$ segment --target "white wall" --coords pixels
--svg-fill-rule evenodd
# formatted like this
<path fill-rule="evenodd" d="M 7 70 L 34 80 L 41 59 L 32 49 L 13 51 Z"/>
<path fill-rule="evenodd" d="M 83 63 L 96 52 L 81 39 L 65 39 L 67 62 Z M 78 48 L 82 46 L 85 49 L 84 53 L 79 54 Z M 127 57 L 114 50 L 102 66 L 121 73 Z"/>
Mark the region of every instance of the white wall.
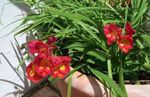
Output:
<path fill-rule="evenodd" d="M 19 62 L 16 54 L 14 49 L 12 45 L 13 43 L 14 47 L 16 43 L 14 39 L 14 33 L 10 33 L 15 27 L 19 25 L 21 21 L 13 23 L 13 24 L 9 25 L 9 24 L 23 17 L 22 13 L 23 15 L 24 13 L 25 15 L 26 7 L 22 6 L 17 6 L 8 0 L 0 0 L 0 14 L 1 12 L 0 20 L 0 97 L 22 97 L 19 95 L 25 94 L 23 93 L 29 90 L 28 83 L 26 79 L 26 77 L 24 77 L 24 70 L 21 69 L 23 68 L 19 68 L 19 71 L 16 71 L 16 69 L 19 64 Z M 25 39 L 25 35 L 23 35 L 17 37 L 17 42 L 18 40 L 20 44 L 24 43 L 26 38 Z M 21 7 L 23 8 L 18 8 Z M 24 9 L 25 9 L 25 10 L 21 10 Z M 9 26 L 7 26 L 8 24 Z M 11 43 L 12 41 L 12 44 Z M 16 47 L 15 48 L 16 50 Z"/>

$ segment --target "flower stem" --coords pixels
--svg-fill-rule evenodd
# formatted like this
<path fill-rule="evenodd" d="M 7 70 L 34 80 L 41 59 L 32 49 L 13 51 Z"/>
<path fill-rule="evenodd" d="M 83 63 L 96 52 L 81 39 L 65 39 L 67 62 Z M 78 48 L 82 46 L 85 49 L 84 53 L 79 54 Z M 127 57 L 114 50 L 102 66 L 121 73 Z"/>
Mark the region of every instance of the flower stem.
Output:
<path fill-rule="evenodd" d="M 121 60 L 121 63 L 119 67 L 119 84 L 122 90 L 125 94 L 125 97 L 129 97 L 127 95 L 127 92 L 125 86 L 123 73 L 123 65 L 122 67 L 123 63 Z"/>
<path fill-rule="evenodd" d="M 113 79 L 112 74 L 112 67 L 111 60 L 109 58 L 107 61 L 108 72 L 108 76 L 112 79 Z"/>
<path fill-rule="evenodd" d="M 68 81 L 68 86 L 67 97 L 71 97 L 71 90 L 72 92 L 71 88 L 72 80 L 72 75 L 70 75 Z"/>
<path fill-rule="evenodd" d="M 112 74 L 112 67 L 111 60 L 109 58 L 107 61 L 108 72 L 108 76 L 112 79 L 113 79 Z M 110 97 L 113 97 L 113 95 L 111 91 L 113 90 L 110 88 Z"/>

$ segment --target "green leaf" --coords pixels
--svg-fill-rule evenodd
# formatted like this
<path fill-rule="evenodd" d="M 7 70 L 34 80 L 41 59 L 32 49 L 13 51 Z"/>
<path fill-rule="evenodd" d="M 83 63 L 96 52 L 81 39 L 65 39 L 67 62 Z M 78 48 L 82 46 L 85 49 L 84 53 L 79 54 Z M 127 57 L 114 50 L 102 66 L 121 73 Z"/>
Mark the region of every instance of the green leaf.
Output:
<path fill-rule="evenodd" d="M 90 68 L 91 72 L 100 80 L 104 83 L 106 83 L 106 86 L 110 89 L 111 87 L 112 91 L 114 91 L 115 92 L 117 97 L 126 97 L 124 93 L 122 91 L 120 87 L 119 89 L 119 86 L 111 79 L 106 75 L 97 70 Z"/>
<path fill-rule="evenodd" d="M 66 35 L 70 35 L 68 34 L 76 30 L 77 29 L 73 28 L 71 29 L 66 29 L 60 32 L 60 31 L 54 36 L 58 37 L 62 37 Z"/>
<path fill-rule="evenodd" d="M 104 53 L 104 52 L 93 50 L 89 50 L 91 51 L 87 51 L 86 54 L 90 56 L 94 57 L 101 60 L 101 61 L 105 61 L 106 59 L 107 56 L 108 58 L 107 54 Z M 73 48 L 81 52 L 83 52 L 84 48 L 78 48 L 80 47 L 76 48 Z"/>
<path fill-rule="evenodd" d="M 146 12 L 148 8 L 148 4 L 147 0 L 135 0 L 135 7 L 137 10 L 136 11 L 138 12 L 134 12 L 132 19 L 132 26 L 133 24 L 135 28 L 139 22 L 143 17 L 144 13 Z"/>
<path fill-rule="evenodd" d="M 53 13 L 51 14 L 56 15 L 66 17 L 69 19 L 76 21 L 83 21 L 81 20 L 86 21 L 87 21 L 93 24 L 96 24 L 94 22 L 87 17 L 86 17 L 83 15 L 76 13 L 66 12 L 53 7 L 47 7 L 50 13 Z"/>
<path fill-rule="evenodd" d="M 40 28 L 40 25 L 45 23 L 46 25 L 47 21 L 49 24 L 51 22 L 53 18 L 49 17 L 51 16 L 40 15 L 38 18 L 38 15 L 35 15 L 31 16 L 27 16 L 23 22 L 20 26 L 20 28 L 16 28 L 21 30 L 16 33 L 15 32 L 15 36 L 22 33 L 26 33 L 30 31 L 31 31 L 36 28 Z M 31 22 L 31 23 L 27 23 L 29 22 Z M 30 21 L 35 21 L 33 22 Z"/>
<path fill-rule="evenodd" d="M 140 49 L 143 49 L 144 47 L 140 40 L 138 39 L 136 39 L 136 43 L 139 45 Z"/>
<path fill-rule="evenodd" d="M 145 34 L 141 36 L 148 44 L 150 48 L 150 36 L 146 34 Z"/>
<path fill-rule="evenodd" d="M 49 75 L 48 80 L 51 84 L 54 84 L 59 80 L 61 79 L 57 78 L 53 78 L 51 75 L 50 77 Z"/>
<path fill-rule="evenodd" d="M 150 70 L 150 61 L 148 56 L 146 54 L 145 57 L 145 64 L 144 62 L 143 66 L 146 70 Z"/>
<path fill-rule="evenodd" d="M 115 23 L 117 24 L 122 23 L 122 21 L 118 19 L 112 20 L 108 20 L 110 19 L 106 20 L 103 20 L 103 24 L 106 25 L 104 24 Z"/>
<path fill-rule="evenodd" d="M 103 52 L 103 55 L 102 52 L 98 51 L 90 50 L 92 51 L 88 51 L 87 54 L 96 58 L 100 59 L 102 61 L 106 61 L 106 54 L 105 56 Z"/>
<path fill-rule="evenodd" d="M 87 65 L 85 64 L 81 64 L 83 65 L 80 65 L 73 69 L 64 79 L 69 76 L 76 72 L 77 71 Z"/>
<path fill-rule="evenodd" d="M 83 47 L 87 47 L 87 44 L 82 42 L 74 42 L 70 44 L 65 47 L 66 48 L 72 49 L 80 47 L 83 48 Z"/>
<path fill-rule="evenodd" d="M 106 50 L 105 46 L 103 42 L 105 41 L 100 40 L 100 37 L 95 33 L 99 33 L 98 30 L 97 30 L 90 26 L 82 22 L 78 23 L 92 36 L 95 40 L 97 40 L 98 43 L 102 45 L 100 46 L 103 50 L 107 51 L 107 48 Z"/>

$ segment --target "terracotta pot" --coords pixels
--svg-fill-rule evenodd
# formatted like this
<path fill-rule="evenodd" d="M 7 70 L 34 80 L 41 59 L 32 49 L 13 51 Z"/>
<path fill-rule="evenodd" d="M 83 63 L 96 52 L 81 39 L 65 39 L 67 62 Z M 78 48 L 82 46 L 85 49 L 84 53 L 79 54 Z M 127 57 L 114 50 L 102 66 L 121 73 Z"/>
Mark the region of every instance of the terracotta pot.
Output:
<path fill-rule="evenodd" d="M 98 80 L 85 76 L 87 75 L 82 74 L 79 72 L 75 72 L 72 77 L 72 96 L 70 97 L 109 97 L 107 90 Z M 128 97 L 150 97 L 150 85 L 126 85 L 126 88 L 128 93 Z M 67 97 L 67 92 L 68 78 L 64 79 L 66 80 L 59 80 L 56 84 L 58 85 L 56 86 L 55 86 L 60 92 L 62 96 L 63 97 Z"/>

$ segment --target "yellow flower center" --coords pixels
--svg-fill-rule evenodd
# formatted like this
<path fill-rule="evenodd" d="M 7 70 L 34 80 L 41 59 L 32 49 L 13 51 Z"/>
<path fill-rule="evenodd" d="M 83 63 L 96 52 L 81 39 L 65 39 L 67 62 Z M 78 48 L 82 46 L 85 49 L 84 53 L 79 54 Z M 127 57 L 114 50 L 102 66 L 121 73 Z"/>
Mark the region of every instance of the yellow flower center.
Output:
<path fill-rule="evenodd" d="M 61 65 L 62 66 L 58 69 L 62 70 L 65 70 L 65 65 Z"/>
<path fill-rule="evenodd" d="M 64 64 L 63 65 L 55 67 L 54 70 L 54 72 L 57 72 L 58 70 L 63 71 L 61 70 L 65 70 L 65 68 L 66 68 Z"/>
<path fill-rule="evenodd" d="M 34 76 L 35 74 L 35 73 L 32 69 L 29 73 L 30 76 Z"/>
<path fill-rule="evenodd" d="M 116 36 L 118 35 L 117 32 L 114 31 L 110 34 Z"/>
<path fill-rule="evenodd" d="M 127 40 L 126 39 L 122 39 L 121 42 L 121 44 L 124 44 L 127 45 L 131 43 Z"/>

